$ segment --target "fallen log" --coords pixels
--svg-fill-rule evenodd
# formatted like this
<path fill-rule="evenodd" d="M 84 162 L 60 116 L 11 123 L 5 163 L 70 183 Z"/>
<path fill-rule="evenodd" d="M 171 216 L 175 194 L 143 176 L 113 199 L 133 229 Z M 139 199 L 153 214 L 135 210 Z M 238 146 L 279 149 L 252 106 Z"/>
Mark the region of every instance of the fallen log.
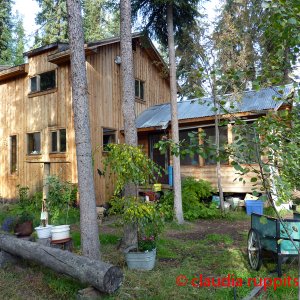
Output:
<path fill-rule="evenodd" d="M 33 261 L 50 268 L 56 272 L 66 274 L 82 282 L 90 285 L 102 292 L 108 293 L 112 293 L 118 289 L 122 283 L 123 278 L 123 274 L 120 268 L 104 262 L 91 259 L 71 253 L 71 252 L 45 246 L 33 242 L 21 240 L 12 236 L 5 234 L 0 234 L 0 250 L 4 251 L 10 254 L 29 260 Z"/>

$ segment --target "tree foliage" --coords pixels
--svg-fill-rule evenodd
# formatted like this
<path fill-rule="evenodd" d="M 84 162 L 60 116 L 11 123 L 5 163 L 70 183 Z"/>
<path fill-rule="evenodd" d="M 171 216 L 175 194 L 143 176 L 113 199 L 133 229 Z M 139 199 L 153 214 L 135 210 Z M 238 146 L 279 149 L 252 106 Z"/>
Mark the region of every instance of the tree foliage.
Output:
<path fill-rule="evenodd" d="M 12 32 L 13 28 L 12 15 L 12 0 L 1 0 L 0 3 L 0 64 L 10 64 L 12 59 L 12 51 L 13 45 Z"/>
<path fill-rule="evenodd" d="M 198 8 L 199 0 L 189 0 L 185 1 L 179 0 L 168 1 L 160 0 L 148 0 L 144 1 L 138 0 L 132 0 L 133 20 L 137 22 L 141 20 L 141 27 L 149 36 L 158 40 L 164 48 L 167 48 L 168 43 L 167 30 L 167 7 L 169 3 L 173 5 L 174 35 L 176 47 L 177 70 L 179 83 L 182 86 L 181 93 L 187 96 L 194 96 L 195 85 L 199 85 L 199 81 L 196 75 L 198 70 L 198 64 L 197 62 L 203 54 L 203 49 L 200 44 L 201 36 L 203 32 L 200 22 L 201 15 Z"/>
<path fill-rule="evenodd" d="M 299 51 L 299 46 L 300 38 L 298 33 L 300 24 L 299 17 L 299 0 L 285 1 L 287 0 L 266 0 L 262 1 L 254 0 L 226 0 L 224 7 L 220 16 L 214 33 L 215 47 L 218 54 L 218 61 L 219 67 L 226 76 L 224 76 L 223 85 L 227 85 L 225 92 L 231 92 L 232 88 L 226 84 L 228 78 L 232 79 L 237 72 L 236 66 L 238 65 L 239 76 L 234 78 L 237 81 L 243 81 L 243 88 L 246 88 L 246 81 L 254 81 L 255 86 L 262 85 L 270 85 L 287 83 L 291 81 L 289 76 L 297 59 Z"/>

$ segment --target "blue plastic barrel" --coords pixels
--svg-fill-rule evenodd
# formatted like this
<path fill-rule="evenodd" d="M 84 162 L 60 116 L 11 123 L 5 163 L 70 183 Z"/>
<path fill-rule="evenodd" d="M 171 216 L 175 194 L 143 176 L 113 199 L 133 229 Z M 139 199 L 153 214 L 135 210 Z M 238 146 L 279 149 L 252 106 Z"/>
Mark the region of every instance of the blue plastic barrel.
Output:
<path fill-rule="evenodd" d="M 168 182 L 170 186 L 173 186 L 173 166 L 168 166 Z"/>

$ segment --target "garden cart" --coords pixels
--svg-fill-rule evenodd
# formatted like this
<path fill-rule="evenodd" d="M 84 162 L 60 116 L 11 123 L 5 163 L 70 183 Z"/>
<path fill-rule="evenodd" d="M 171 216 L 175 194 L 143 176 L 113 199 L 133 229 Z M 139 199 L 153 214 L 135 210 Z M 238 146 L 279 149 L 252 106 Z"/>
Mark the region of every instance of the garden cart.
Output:
<path fill-rule="evenodd" d="M 251 228 L 248 235 L 248 258 L 251 268 L 255 270 L 259 270 L 261 266 L 263 258 L 265 257 L 267 253 L 271 254 L 277 263 L 277 272 L 279 277 L 283 276 L 281 268 L 283 262 L 289 258 L 298 256 L 298 251 L 289 238 L 283 226 L 278 219 L 254 213 L 251 214 Z M 300 219 L 294 214 L 294 219 L 283 219 L 285 225 L 296 246 L 299 247 L 300 235 Z"/>

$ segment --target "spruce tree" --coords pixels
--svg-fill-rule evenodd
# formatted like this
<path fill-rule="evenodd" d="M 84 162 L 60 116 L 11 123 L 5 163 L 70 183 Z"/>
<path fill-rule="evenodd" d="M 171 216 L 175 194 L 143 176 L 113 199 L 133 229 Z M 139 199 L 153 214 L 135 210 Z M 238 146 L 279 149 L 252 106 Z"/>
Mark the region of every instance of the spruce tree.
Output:
<path fill-rule="evenodd" d="M 12 64 L 12 56 L 13 40 L 12 35 L 13 25 L 11 16 L 12 14 L 12 0 L 0 0 L 0 64 L 3 65 L 8 65 Z"/>

